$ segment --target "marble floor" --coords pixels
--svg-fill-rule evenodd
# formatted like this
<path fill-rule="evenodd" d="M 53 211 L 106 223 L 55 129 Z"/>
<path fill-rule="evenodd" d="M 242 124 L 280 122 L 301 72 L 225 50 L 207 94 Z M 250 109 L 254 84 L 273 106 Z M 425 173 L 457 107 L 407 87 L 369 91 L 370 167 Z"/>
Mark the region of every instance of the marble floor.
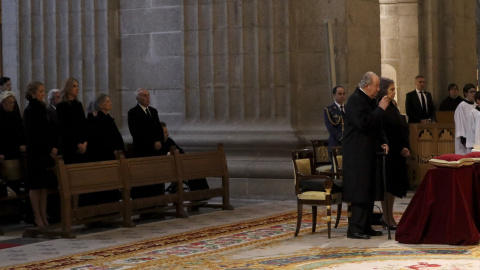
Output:
<path fill-rule="evenodd" d="M 0 236 L 0 243 L 15 244 L 20 245 L 15 247 L 0 249 L 0 266 L 8 266 L 60 257 L 69 255 L 148 239 L 154 237 L 160 237 L 189 231 L 219 225 L 233 223 L 296 210 L 296 201 L 230 200 L 235 210 L 231 211 L 223 211 L 219 209 L 201 208 L 197 211 L 189 212 L 190 218 L 174 218 L 168 217 L 148 219 L 135 219 L 137 226 L 133 228 L 111 227 L 105 227 L 89 228 L 79 227 L 77 231 L 77 238 L 73 239 L 23 238 L 21 236 L 25 228 L 32 225 L 24 224 L 4 224 L 2 227 L 5 232 L 5 236 Z M 336 242 L 335 245 L 348 245 L 352 242 L 346 239 L 346 228 L 340 228 L 333 233 L 342 234 L 334 238 Z M 409 193 L 405 198 L 396 201 L 394 211 L 404 211 L 414 193 Z M 382 239 L 387 240 L 385 235 Z"/>

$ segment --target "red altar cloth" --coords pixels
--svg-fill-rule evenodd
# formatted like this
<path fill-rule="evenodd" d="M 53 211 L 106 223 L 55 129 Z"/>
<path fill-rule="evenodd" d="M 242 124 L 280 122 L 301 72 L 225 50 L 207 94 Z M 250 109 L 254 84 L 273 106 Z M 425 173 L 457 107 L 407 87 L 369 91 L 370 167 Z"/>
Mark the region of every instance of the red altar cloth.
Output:
<path fill-rule="evenodd" d="M 475 245 L 480 239 L 480 235 L 475 223 L 480 216 L 477 198 L 479 194 L 479 186 L 474 166 L 457 168 L 433 168 L 428 171 L 406 210 L 401 219 L 398 225 L 395 238 L 399 243 L 414 244 L 440 244 L 463 245 Z"/>

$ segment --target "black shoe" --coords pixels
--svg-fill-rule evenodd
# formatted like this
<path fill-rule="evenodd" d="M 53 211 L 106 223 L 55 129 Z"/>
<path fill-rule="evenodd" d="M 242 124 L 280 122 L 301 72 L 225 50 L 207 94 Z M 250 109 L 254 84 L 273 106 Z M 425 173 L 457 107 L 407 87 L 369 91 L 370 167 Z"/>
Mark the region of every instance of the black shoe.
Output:
<path fill-rule="evenodd" d="M 383 219 L 383 218 L 380 219 L 383 229 L 385 229 L 389 228 L 391 230 L 396 230 L 397 228 L 397 226 L 395 225 L 389 226 Z"/>
<path fill-rule="evenodd" d="M 370 236 L 366 234 L 360 233 L 352 233 L 348 232 L 347 234 L 347 238 L 358 239 L 370 239 Z"/>
<path fill-rule="evenodd" d="M 383 234 L 382 231 L 376 231 L 372 229 L 371 228 L 370 232 L 367 233 L 367 235 L 372 236 L 381 236 Z"/>

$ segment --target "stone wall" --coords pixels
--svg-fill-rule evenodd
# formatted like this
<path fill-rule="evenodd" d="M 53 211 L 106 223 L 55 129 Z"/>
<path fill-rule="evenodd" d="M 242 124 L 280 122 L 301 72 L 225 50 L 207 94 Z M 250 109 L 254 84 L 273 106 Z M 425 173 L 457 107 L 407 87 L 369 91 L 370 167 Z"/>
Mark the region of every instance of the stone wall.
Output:
<path fill-rule="evenodd" d="M 109 93 L 113 100 L 117 100 L 117 95 L 119 77 L 118 62 L 119 58 L 118 49 L 117 12 L 119 4 L 115 1 L 57 1 L 45 0 L 41 1 L 11 0 L 2 0 L 2 20 L 3 60 L 4 75 L 12 79 L 12 89 L 17 95 L 18 102 L 23 109 L 27 101 L 23 98 L 26 86 L 30 81 L 39 81 L 44 82 L 46 91 L 53 88 L 60 88 L 62 81 L 69 76 L 78 79 L 82 90 L 78 99 L 84 103 L 88 103 L 100 92 Z M 119 107 L 111 113 L 117 116 Z"/>

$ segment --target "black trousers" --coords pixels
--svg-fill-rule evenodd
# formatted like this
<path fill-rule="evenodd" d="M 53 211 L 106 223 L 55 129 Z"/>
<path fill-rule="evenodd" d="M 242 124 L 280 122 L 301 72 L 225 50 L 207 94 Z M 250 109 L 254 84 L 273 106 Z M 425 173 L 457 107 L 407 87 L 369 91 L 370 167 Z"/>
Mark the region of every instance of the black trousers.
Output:
<path fill-rule="evenodd" d="M 351 203 L 351 217 L 348 218 L 348 233 L 359 233 L 366 234 L 372 230 L 371 223 L 372 216 L 373 212 L 374 200 L 368 203 Z"/>

